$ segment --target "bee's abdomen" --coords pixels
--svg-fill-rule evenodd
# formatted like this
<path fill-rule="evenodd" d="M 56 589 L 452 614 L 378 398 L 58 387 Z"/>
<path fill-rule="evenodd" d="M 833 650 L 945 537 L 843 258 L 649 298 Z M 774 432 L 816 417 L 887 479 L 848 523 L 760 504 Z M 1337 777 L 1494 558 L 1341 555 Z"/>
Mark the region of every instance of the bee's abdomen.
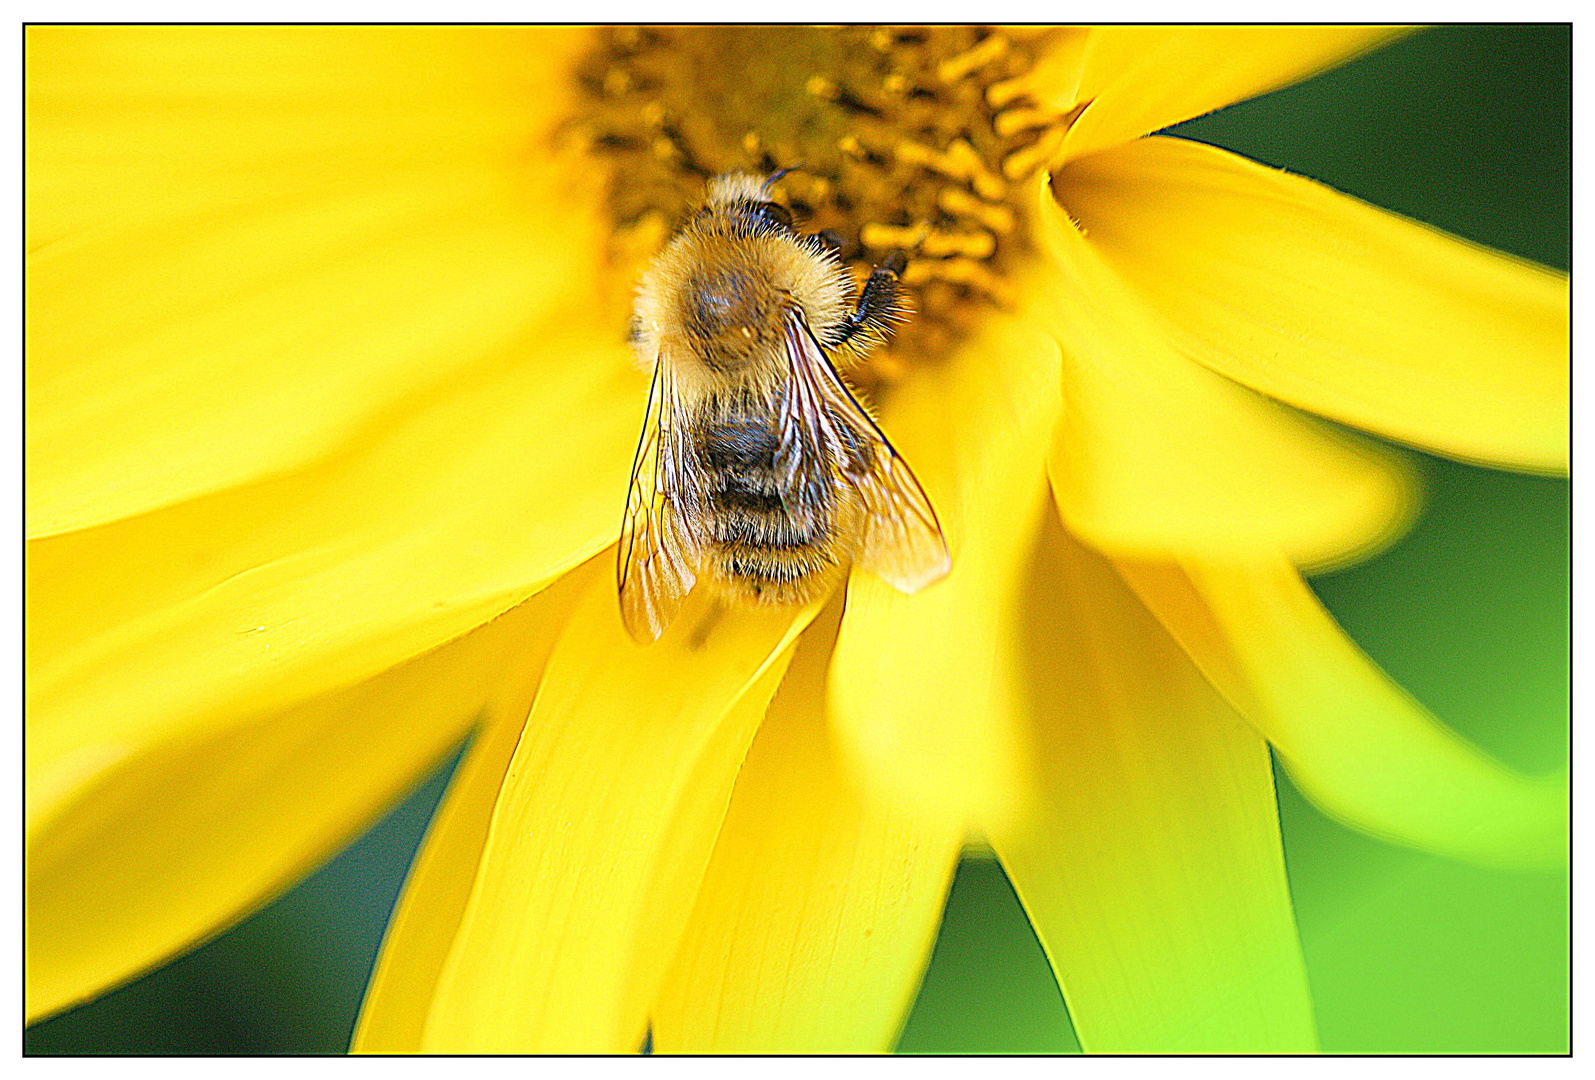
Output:
<path fill-rule="evenodd" d="M 720 592 L 740 599 L 780 604 L 799 604 L 819 595 L 833 584 L 841 566 L 828 536 L 812 544 L 778 548 L 743 544 L 724 544 L 713 547 L 708 551 L 707 569 Z"/>
<path fill-rule="evenodd" d="M 701 429 L 697 449 L 704 468 L 713 474 L 725 471 L 769 470 L 774 468 L 774 459 L 778 446 L 778 435 L 768 420 L 755 416 L 732 415 L 706 422 Z"/>
<path fill-rule="evenodd" d="M 778 436 L 767 420 L 733 417 L 706 424 L 697 449 L 707 482 L 704 488 L 711 513 L 710 534 L 717 541 L 777 548 L 811 543 L 828 530 L 834 495 L 823 474 L 812 469 L 793 469 L 778 461 Z"/>
<path fill-rule="evenodd" d="M 723 585 L 752 598 L 784 603 L 801 602 L 820 587 L 839 563 L 833 547 L 836 513 L 835 494 L 827 484 L 809 471 L 795 472 L 777 465 L 778 438 L 770 423 L 762 418 L 731 417 L 704 426 L 698 449 L 705 478 L 706 511 L 704 524 L 714 568 Z"/>

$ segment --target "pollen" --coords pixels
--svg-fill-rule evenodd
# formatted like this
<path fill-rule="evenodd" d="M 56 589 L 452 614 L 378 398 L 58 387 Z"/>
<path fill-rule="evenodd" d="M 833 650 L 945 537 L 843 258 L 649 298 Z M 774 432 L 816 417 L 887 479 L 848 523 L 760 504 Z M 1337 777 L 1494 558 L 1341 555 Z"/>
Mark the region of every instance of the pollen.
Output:
<path fill-rule="evenodd" d="M 1009 273 L 1028 254 L 1019 193 L 1063 141 L 1065 121 L 1030 98 L 1027 77 L 1059 31 L 1016 31 L 984 27 L 608 27 L 578 67 L 579 113 L 567 128 L 589 152 L 611 163 L 608 201 L 615 223 L 615 260 L 622 268 L 701 205 L 706 178 L 724 172 L 772 173 L 790 168 L 773 189 L 806 233 L 828 230 L 842 241 L 842 256 L 859 280 L 896 250 L 910 258 L 903 279 L 914 314 L 861 378 L 887 387 L 911 365 L 944 356 L 984 312 L 1010 303 Z"/>

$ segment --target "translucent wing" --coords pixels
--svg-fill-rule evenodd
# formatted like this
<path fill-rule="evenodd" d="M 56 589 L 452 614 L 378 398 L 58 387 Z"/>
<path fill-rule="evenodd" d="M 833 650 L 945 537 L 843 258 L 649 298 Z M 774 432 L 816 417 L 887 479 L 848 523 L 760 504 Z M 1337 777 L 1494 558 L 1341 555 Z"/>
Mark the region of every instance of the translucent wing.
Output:
<path fill-rule="evenodd" d="M 643 427 L 633 467 L 617 553 L 617 583 L 623 622 L 634 639 L 645 644 L 657 640 L 674 618 L 695 583 L 701 547 L 693 525 L 697 487 L 690 443 L 676 396 L 674 379 L 668 361 L 661 355 L 656 365 Z"/>
<path fill-rule="evenodd" d="M 913 593 L 947 575 L 951 559 L 934 511 L 918 480 L 842 382 L 799 310 L 789 308 L 783 320 L 792 382 L 782 418 L 784 442 L 801 433 L 857 492 L 865 513 L 855 562 L 903 593 Z"/>

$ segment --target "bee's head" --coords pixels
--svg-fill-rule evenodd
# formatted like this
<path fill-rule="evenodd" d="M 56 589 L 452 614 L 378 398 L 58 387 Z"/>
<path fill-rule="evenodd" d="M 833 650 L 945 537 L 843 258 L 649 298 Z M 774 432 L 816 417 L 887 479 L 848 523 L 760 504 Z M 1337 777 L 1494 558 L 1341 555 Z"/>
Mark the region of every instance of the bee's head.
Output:
<path fill-rule="evenodd" d="M 774 183 L 791 170 L 783 169 L 764 179 L 745 173 L 727 174 L 715 177 L 709 181 L 707 198 L 703 213 L 720 217 L 754 235 L 763 235 L 771 233 L 792 234 L 794 224 L 792 210 L 770 198 L 770 191 Z"/>

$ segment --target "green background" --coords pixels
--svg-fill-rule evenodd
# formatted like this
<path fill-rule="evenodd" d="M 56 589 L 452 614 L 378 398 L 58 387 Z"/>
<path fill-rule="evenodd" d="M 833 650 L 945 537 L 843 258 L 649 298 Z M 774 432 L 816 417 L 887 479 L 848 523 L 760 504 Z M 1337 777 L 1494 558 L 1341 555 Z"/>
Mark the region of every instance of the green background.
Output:
<path fill-rule="evenodd" d="M 1338 189 L 1489 245 L 1565 269 L 1571 256 L 1571 29 L 1565 26 L 1465 26 L 1427 30 L 1301 85 L 1181 126 L 1176 131 L 1324 181 Z M 1344 1052 L 1566 1052 L 1569 1044 L 1569 916 L 1567 875 L 1491 872 L 1369 840 L 1319 815 L 1278 772 L 1287 861 L 1325 1051 Z M 1352 636 L 1404 686 L 1451 725 L 1512 765 L 1540 771 L 1566 762 L 1569 730 L 1570 484 L 1474 469 L 1411 452 L 1430 482 L 1425 514 L 1406 539 L 1365 565 L 1313 579 L 1314 588 Z M 345 1048 L 388 913 L 450 768 L 450 761 L 388 818 L 300 886 L 211 943 L 127 987 L 26 1031 L 28 1053 L 336 1053 Z M 970 859 L 959 870 L 924 985 L 900 1043 L 909 1052 L 1050 1052 L 1078 1050 L 1062 999 L 1002 871 L 993 861 Z"/>

